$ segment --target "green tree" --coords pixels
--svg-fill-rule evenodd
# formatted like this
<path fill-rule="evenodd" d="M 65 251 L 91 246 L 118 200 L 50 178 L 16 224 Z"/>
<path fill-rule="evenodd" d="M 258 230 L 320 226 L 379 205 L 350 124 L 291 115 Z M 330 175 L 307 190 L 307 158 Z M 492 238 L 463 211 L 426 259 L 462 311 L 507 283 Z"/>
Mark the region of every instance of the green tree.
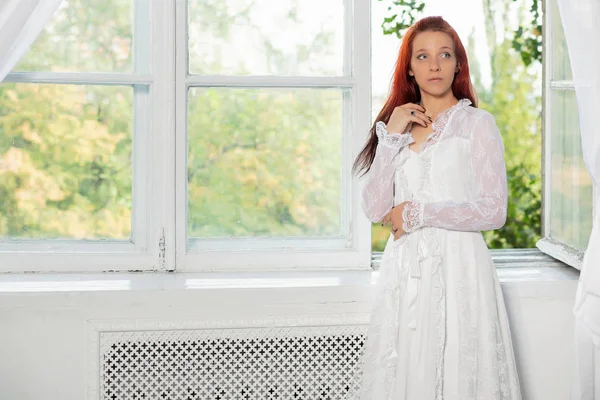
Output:
<path fill-rule="evenodd" d="M 479 84 L 477 89 L 480 100 L 480 107 L 491 112 L 495 117 L 504 141 L 509 193 L 509 202 L 506 225 L 498 230 L 484 233 L 489 245 L 494 248 L 533 248 L 541 236 L 541 94 L 539 89 L 541 80 L 535 69 L 536 65 L 528 66 L 522 62 L 522 56 L 514 50 L 511 39 L 505 39 L 498 42 L 497 37 L 508 37 L 507 32 L 497 32 L 497 26 L 494 22 L 494 16 L 501 15 L 504 20 L 504 26 L 509 26 L 509 4 L 505 2 L 497 2 L 494 9 L 484 0 L 484 13 L 486 20 L 487 42 L 490 52 L 492 82 L 489 90 Z M 525 12 L 520 12 L 521 22 L 525 17 Z M 475 82 L 482 82 L 478 77 Z"/>
<path fill-rule="evenodd" d="M 189 141 L 188 164 L 189 234 L 196 237 L 215 236 L 277 236 L 340 235 L 340 194 L 342 122 L 342 95 L 336 90 L 304 89 L 300 90 L 278 89 L 212 89 L 196 88 L 190 93 L 188 133 Z"/>
<path fill-rule="evenodd" d="M 0 237 L 15 238 L 130 239 L 131 230 L 132 172 L 132 87 L 2 83 L 0 87 Z M 65 1 L 50 23 L 15 69 L 19 71 L 71 71 L 82 72 L 105 71 L 115 72 L 131 70 L 131 10 L 123 2 L 112 0 L 90 6 L 89 2 L 81 0 Z"/>

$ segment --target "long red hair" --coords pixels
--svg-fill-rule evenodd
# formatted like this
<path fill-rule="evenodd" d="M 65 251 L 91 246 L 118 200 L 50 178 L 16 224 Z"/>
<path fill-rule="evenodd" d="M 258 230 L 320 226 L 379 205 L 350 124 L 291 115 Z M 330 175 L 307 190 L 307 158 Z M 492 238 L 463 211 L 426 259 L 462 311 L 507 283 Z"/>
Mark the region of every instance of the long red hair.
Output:
<path fill-rule="evenodd" d="M 392 80 L 390 93 L 382 109 L 379 113 L 370 130 L 370 135 L 366 144 L 355 160 L 352 171 L 355 173 L 365 170 L 364 174 L 369 171 L 375 156 L 378 140 L 375 129 L 376 122 L 381 121 L 387 124 L 395 108 L 407 103 L 418 103 L 421 99 L 420 89 L 415 79 L 409 75 L 413 43 L 416 36 L 420 33 L 430 31 L 447 33 L 454 42 L 458 68 L 458 71 L 454 78 L 452 89 L 454 96 L 459 99 L 469 99 L 474 107 L 477 107 L 476 95 L 471 81 L 466 51 L 457 33 L 442 17 L 433 16 L 421 19 L 409 28 L 402 42 Z"/>

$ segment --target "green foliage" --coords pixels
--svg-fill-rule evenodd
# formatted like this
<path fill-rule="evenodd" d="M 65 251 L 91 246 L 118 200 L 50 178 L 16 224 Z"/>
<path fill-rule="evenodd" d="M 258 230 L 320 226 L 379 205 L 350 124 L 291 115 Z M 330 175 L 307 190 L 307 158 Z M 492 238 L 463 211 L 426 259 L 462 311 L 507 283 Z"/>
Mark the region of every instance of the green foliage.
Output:
<path fill-rule="evenodd" d="M 491 248 L 530 248 L 535 247 L 535 243 L 540 239 L 541 227 L 541 183 L 538 175 L 527 172 L 527 168 L 522 163 L 511 168 L 507 168 L 508 179 L 509 197 L 507 216 L 507 221 L 504 227 L 498 230 L 483 233 L 486 241 Z"/>
<path fill-rule="evenodd" d="M 402 38 L 406 31 L 416 20 L 423 11 L 426 2 L 419 0 L 377 0 L 389 4 L 386 9 L 390 12 L 390 16 L 384 18 L 384 20 L 381 26 L 385 35 L 395 34 L 400 39 Z"/>
<path fill-rule="evenodd" d="M 128 239 L 130 234 L 132 186 L 131 155 L 131 89 L 115 87 L 91 87 L 68 85 L 1 84 L 0 89 L 0 174 L 0 237 L 19 238 L 99 238 Z"/>
<path fill-rule="evenodd" d="M 529 10 L 529 16 L 526 24 L 520 24 L 513 36 L 512 42 L 512 46 L 521 56 L 523 63 L 528 66 L 536 62 L 542 63 L 542 20 L 541 18 L 542 0 L 531 0 L 531 6 Z M 524 0 L 511 0 L 514 2 L 521 2 Z"/>
<path fill-rule="evenodd" d="M 503 16 L 506 26 L 509 13 L 508 3 L 499 2 L 497 10 L 493 10 L 484 2 L 484 13 L 486 19 L 490 52 L 492 83 L 488 89 L 481 84 L 482 79 L 478 75 L 474 80 L 479 98 L 479 106 L 494 115 L 505 145 L 505 157 L 509 195 L 507 221 L 504 227 L 498 230 L 483 233 L 490 248 L 533 248 L 541 235 L 541 152 L 542 148 L 541 137 L 541 96 L 538 90 L 540 79 L 539 75 L 532 71 L 533 66 L 524 65 L 521 54 L 515 52 L 509 38 L 497 43 L 496 38 L 506 36 L 497 34 L 492 15 L 498 13 Z M 472 40 L 468 52 L 474 53 Z M 479 70 L 477 64 L 474 73 Z"/>
<path fill-rule="evenodd" d="M 102 239 L 128 240 L 131 236 L 132 201 L 133 87 L 2 83 L 0 87 L 0 237 L 13 238 Z M 131 5 L 117 0 L 110 0 L 90 6 L 88 0 L 65 1 L 50 23 L 15 69 L 19 71 L 40 71 L 109 72 L 132 71 L 132 38 Z"/>
<path fill-rule="evenodd" d="M 520 24 L 518 28 L 512 34 L 512 46 L 520 55 L 525 65 L 528 66 L 536 62 L 541 64 L 542 60 L 542 23 L 541 16 L 542 0 L 530 0 L 531 4 L 528 17 L 526 24 Z M 391 3 L 387 8 L 389 12 L 389 16 L 385 17 L 381 26 L 384 34 L 389 35 L 394 33 L 400 40 L 407 30 L 420 16 L 426 4 L 424 1 L 416 0 L 378 0 Z M 520 3 L 526 0 L 506 0 Z M 490 6 L 489 0 L 484 0 L 488 7 Z"/>
<path fill-rule="evenodd" d="M 338 90 L 296 89 L 207 89 L 195 88 L 190 92 L 188 134 L 188 168 L 189 234 L 193 237 L 244 236 L 271 236 L 340 235 L 340 189 L 342 96 Z"/>

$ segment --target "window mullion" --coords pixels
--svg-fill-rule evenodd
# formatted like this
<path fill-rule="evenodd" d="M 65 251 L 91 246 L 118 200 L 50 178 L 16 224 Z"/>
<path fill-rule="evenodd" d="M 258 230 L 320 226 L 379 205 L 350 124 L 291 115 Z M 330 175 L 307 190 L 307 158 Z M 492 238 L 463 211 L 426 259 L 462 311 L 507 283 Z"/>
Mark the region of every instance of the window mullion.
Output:
<path fill-rule="evenodd" d="M 153 51 L 151 44 L 152 42 L 152 38 L 150 32 L 150 3 L 146 0 L 134 0 L 134 37 L 132 50 L 133 52 L 133 63 L 134 73 L 139 74 L 146 74 L 151 73 L 151 63 L 150 61 Z"/>
<path fill-rule="evenodd" d="M 153 101 L 152 130 L 152 175 L 153 189 L 149 197 L 153 200 L 152 213 L 149 217 L 152 221 L 152 247 L 156 253 L 157 266 L 159 270 L 174 270 L 174 254 L 175 238 L 174 231 L 175 187 L 174 183 L 175 141 L 175 100 L 174 96 L 175 84 L 174 72 L 175 60 L 175 0 L 165 0 L 158 2 L 153 2 L 152 15 L 152 64 L 154 68 L 155 82 L 151 87 Z"/>
<path fill-rule="evenodd" d="M 177 106 L 175 113 L 175 146 L 173 152 L 174 158 L 171 164 L 175 170 L 174 186 L 172 191 L 174 195 L 174 210 L 172 220 L 174 225 L 173 236 L 174 243 L 173 268 L 180 269 L 175 260 L 179 260 L 187 254 L 187 137 L 187 107 L 188 89 L 186 83 L 186 79 L 188 72 L 188 32 L 187 1 L 183 0 L 176 1 L 174 21 L 175 25 L 174 29 L 175 39 L 175 68 L 173 72 L 175 84 L 174 89 L 174 101 Z"/>
<path fill-rule="evenodd" d="M 131 224 L 132 228 L 131 237 L 136 250 L 144 252 L 148 250 L 148 242 L 153 221 L 150 210 L 150 198 L 149 193 L 153 193 L 152 189 L 153 183 L 148 177 L 153 176 L 149 162 L 148 154 L 151 150 L 152 146 L 152 135 L 150 131 L 149 119 L 151 114 L 150 110 L 149 91 L 147 86 L 142 86 L 134 85 L 133 110 L 133 121 L 132 178 L 132 219 Z"/>
<path fill-rule="evenodd" d="M 347 27 L 353 39 L 352 48 L 352 69 L 357 81 L 353 91 L 353 114 L 352 139 L 348 147 L 351 148 L 351 158 L 343 161 L 349 163 L 347 171 L 350 172 L 353 159 L 358 155 L 364 144 L 371 124 L 371 20 L 371 1 L 353 0 L 353 12 L 352 25 Z M 362 211 L 358 178 L 352 177 L 352 185 L 350 198 L 352 206 L 352 230 L 351 235 L 354 247 L 357 251 L 359 256 L 359 264 L 367 268 L 370 267 L 371 253 L 371 224 Z M 344 176 L 351 178 L 349 174 Z"/>
<path fill-rule="evenodd" d="M 550 232 L 550 211 L 551 187 L 550 183 L 552 178 L 551 157 L 551 110 L 552 104 L 551 85 L 553 73 L 552 62 L 552 22 L 551 7 L 544 0 L 543 43 L 542 59 L 543 65 L 543 97 L 542 102 L 543 106 L 542 137 L 542 237 L 548 236 Z"/>
<path fill-rule="evenodd" d="M 551 89 L 556 90 L 573 90 L 575 89 L 573 81 L 567 81 L 561 80 L 563 81 L 550 81 L 549 86 Z"/>
<path fill-rule="evenodd" d="M 307 77 L 301 76 L 297 77 L 279 76 L 209 76 L 191 75 L 186 78 L 187 85 L 197 87 L 236 87 L 259 88 L 297 88 L 326 88 L 351 87 L 356 84 L 356 80 L 353 76 L 327 77 Z"/>
<path fill-rule="evenodd" d="M 353 207 L 354 201 L 352 179 L 344 179 L 351 176 L 351 169 L 352 159 L 354 155 L 353 146 L 354 127 L 357 122 L 354 117 L 359 110 L 354 106 L 357 99 L 355 88 L 356 84 L 354 60 L 355 54 L 355 45 L 354 41 L 356 37 L 355 33 L 354 14 L 355 7 L 354 0 L 344 0 L 344 28 L 345 32 L 344 45 L 344 61 L 343 68 L 344 74 L 353 84 L 350 90 L 343 92 L 342 121 L 342 158 L 340 190 L 341 218 L 341 224 L 342 234 L 356 240 L 360 239 L 356 235 L 352 235 Z M 363 51 L 363 47 L 356 50 Z"/>
<path fill-rule="evenodd" d="M 132 227 L 131 238 L 137 251 L 147 252 L 151 234 L 154 230 L 152 226 L 154 221 L 151 217 L 151 203 L 149 194 L 153 192 L 153 182 L 148 177 L 153 175 L 151 169 L 149 153 L 153 145 L 150 120 L 151 114 L 151 108 L 150 91 L 148 85 L 134 85 L 133 112 L 132 197 Z M 133 55 L 133 67 L 134 73 L 150 73 L 151 66 L 152 40 L 150 34 L 150 6 L 148 2 L 143 0 L 133 0 L 134 25 L 133 30 L 134 34 L 132 47 Z"/>
<path fill-rule="evenodd" d="M 355 6 L 355 0 L 344 0 L 344 26 L 345 30 L 344 45 L 344 64 L 343 66 L 344 76 L 351 77 L 355 77 L 355 67 L 354 62 L 355 50 L 356 29 L 354 24 L 355 16 L 355 9 L 360 7 L 359 5 Z M 368 36 L 370 41 L 370 31 Z M 370 16 L 370 11 L 369 14 L 365 14 Z M 356 49 L 356 50 L 360 51 L 360 49 Z"/>
<path fill-rule="evenodd" d="M 118 86 L 138 84 L 151 84 L 153 81 L 153 76 L 149 74 L 125 73 L 106 73 L 84 72 L 14 72 L 9 74 L 3 82 L 33 83 L 40 84 L 74 84 L 87 85 Z"/>

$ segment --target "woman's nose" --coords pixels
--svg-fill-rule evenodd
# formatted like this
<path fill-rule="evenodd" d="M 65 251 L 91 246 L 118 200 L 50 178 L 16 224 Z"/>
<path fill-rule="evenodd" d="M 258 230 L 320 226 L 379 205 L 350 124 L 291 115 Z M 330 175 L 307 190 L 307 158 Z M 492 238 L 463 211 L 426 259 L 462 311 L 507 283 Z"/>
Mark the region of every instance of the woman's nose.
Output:
<path fill-rule="evenodd" d="M 437 63 L 433 63 L 431 64 L 430 65 L 430 71 L 436 72 L 440 70 L 439 64 Z"/>

